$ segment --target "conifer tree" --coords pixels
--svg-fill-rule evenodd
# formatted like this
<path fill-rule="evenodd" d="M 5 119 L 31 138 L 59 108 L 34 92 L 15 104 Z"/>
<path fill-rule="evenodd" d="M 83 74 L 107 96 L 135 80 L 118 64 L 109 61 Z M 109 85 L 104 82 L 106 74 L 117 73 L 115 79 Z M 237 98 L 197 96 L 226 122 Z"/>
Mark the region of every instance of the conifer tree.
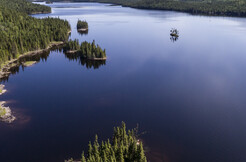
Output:
<path fill-rule="evenodd" d="M 86 162 L 86 158 L 85 157 L 84 152 L 82 152 L 81 162 Z"/>
<path fill-rule="evenodd" d="M 114 128 L 113 138 L 112 145 L 109 139 L 106 141 L 102 141 L 100 146 L 99 144 L 97 135 L 95 136 L 95 140 L 93 145 L 92 147 L 91 142 L 89 142 L 88 149 L 88 153 L 86 157 L 85 157 L 83 152 L 82 154 L 81 161 L 84 162 L 84 161 L 89 162 L 147 162 L 142 143 L 141 141 L 140 143 L 134 134 L 134 130 L 129 130 L 127 134 L 125 123 L 124 124 L 123 122 L 121 127 Z"/>

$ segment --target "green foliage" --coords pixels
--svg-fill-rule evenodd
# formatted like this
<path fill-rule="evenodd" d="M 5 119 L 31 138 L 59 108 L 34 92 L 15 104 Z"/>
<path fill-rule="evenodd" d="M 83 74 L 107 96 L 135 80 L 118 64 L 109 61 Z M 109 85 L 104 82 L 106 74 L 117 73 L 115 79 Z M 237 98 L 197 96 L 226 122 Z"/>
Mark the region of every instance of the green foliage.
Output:
<path fill-rule="evenodd" d="M 96 45 L 94 39 L 92 43 L 90 43 L 86 42 L 86 41 L 81 44 L 80 49 L 80 54 L 82 54 L 85 58 L 89 59 L 98 58 L 106 58 L 106 53 L 105 48 L 103 51 L 102 48 L 98 45 Z"/>
<path fill-rule="evenodd" d="M 0 6 L 2 6 L 8 9 L 14 10 L 19 12 L 23 12 L 28 14 L 43 13 L 49 13 L 51 12 L 51 8 L 47 6 L 36 4 L 34 4 L 25 0 L 0 0 Z"/>
<path fill-rule="evenodd" d="M 222 1 L 224 0 L 204 0 L 198 1 L 190 0 L 186 1 L 180 0 L 142 0 L 134 3 L 131 3 L 130 6 L 139 8 L 148 9 L 149 9 L 172 10 L 186 12 L 194 14 L 214 15 L 235 16 L 246 16 L 246 5 L 245 0 L 237 0 L 233 1 L 229 0 Z"/>
<path fill-rule="evenodd" d="M 111 143 L 109 139 L 107 141 L 103 141 L 99 144 L 97 135 L 95 136 L 95 140 L 93 144 L 93 145 L 89 142 L 87 154 L 86 156 L 83 151 L 83 154 L 82 152 L 81 162 L 147 162 L 142 143 L 137 138 L 136 131 L 134 130 L 128 130 L 126 133 L 126 126 L 124 122 L 122 122 L 122 126 L 114 128 L 114 132 L 113 137 Z"/>
<path fill-rule="evenodd" d="M 88 29 L 88 23 L 85 21 L 78 20 L 77 25 L 77 29 Z"/>
<path fill-rule="evenodd" d="M 38 19 L 34 18 L 19 10 L 17 6 L 21 6 L 23 0 L 8 0 L 9 4 L 5 4 L 5 0 L 0 0 L 0 60 L 0 65 L 7 61 L 11 59 L 16 58 L 20 55 L 30 51 L 47 48 L 50 43 L 56 41 L 66 41 L 68 38 L 68 32 L 70 28 L 68 21 L 57 18 L 52 18 Z M 25 2 L 28 4 L 31 2 Z M 11 4 L 17 4 L 12 6 Z M 29 13 L 29 10 L 25 12 Z"/>
<path fill-rule="evenodd" d="M 245 17 L 246 15 L 246 0 L 72 0 L 75 2 L 81 2 L 85 1 L 94 2 L 100 2 L 117 4 L 130 7 L 146 9 L 168 10 L 170 10 L 186 12 L 193 14 L 211 15 L 232 16 L 239 16 Z M 52 0 L 55 1 L 63 1 L 61 0 Z"/>
<path fill-rule="evenodd" d="M 72 51 L 79 50 L 80 49 L 80 45 L 78 39 L 73 40 L 75 41 L 71 40 L 69 40 L 66 44 L 63 49 L 65 50 L 63 51 Z"/>
<path fill-rule="evenodd" d="M 4 116 L 6 114 L 6 110 L 0 105 L 0 117 Z"/>
<path fill-rule="evenodd" d="M 64 48 L 64 51 L 67 52 L 72 51 L 76 51 L 77 54 L 82 57 L 88 59 L 106 59 L 106 53 L 105 48 L 103 51 L 102 48 L 98 45 L 96 45 L 94 39 L 92 43 L 88 43 L 87 41 L 83 42 L 80 46 L 78 40 L 69 40 L 66 44 Z"/>

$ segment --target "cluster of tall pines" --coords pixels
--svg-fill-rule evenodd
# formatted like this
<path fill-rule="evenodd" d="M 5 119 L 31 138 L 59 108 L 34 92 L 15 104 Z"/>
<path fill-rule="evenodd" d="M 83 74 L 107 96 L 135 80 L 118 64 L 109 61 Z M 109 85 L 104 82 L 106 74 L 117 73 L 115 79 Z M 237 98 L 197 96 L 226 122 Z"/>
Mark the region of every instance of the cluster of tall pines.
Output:
<path fill-rule="evenodd" d="M 88 23 L 85 21 L 78 20 L 77 25 L 77 29 L 88 29 Z"/>
<path fill-rule="evenodd" d="M 68 33 L 70 30 L 70 26 L 68 21 L 57 18 L 51 18 L 37 19 L 32 17 L 27 14 L 32 12 L 30 11 L 39 12 L 43 12 L 43 8 L 48 11 L 51 8 L 45 6 L 33 4 L 24 0 L 0 0 L 0 61 L 0 65 L 7 61 L 17 57 L 27 52 L 47 48 L 51 42 L 66 41 L 68 38 Z"/>
<path fill-rule="evenodd" d="M 72 52 L 76 52 L 77 55 L 86 59 L 90 59 L 94 60 L 99 59 L 106 59 L 106 53 L 105 49 L 103 50 L 98 44 L 97 46 L 95 42 L 94 39 L 92 43 L 90 43 L 86 41 L 79 44 L 79 42 L 76 38 L 75 40 L 69 40 L 64 47 L 64 51 L 68 53 L 72 51 Z"/>
<path fill-rule="evenodd" d="M 126 126 L 124 122 L 122 122 L 122 126 L 114 128 L 114 131 L 112 141 L 108 139 L 107 141 L 103 141 L 99 144 L 97 135 L 96 135 L 94 143 L 89 142 L 87 153 L 86 156 L 84 152 L 82 153 L 81 162 L 147 162 L 142 142 L 137 139 L 137 133 L 136 129 L 134 129 L 126 131 Z M 72 162 L 74 160 L 72 159 L 68 161 Z"/>
<path fill-rule="evenodd" d="M 133 7 L 147 9 L 169 10 L 172 10 L 186 12 L 194 14 L 222 16 L 234 16 L 245 17 L 246 15 L 246 1 L 244 0 L 142 0 L 129 4 Z"/>
<path fill-rule="evenodd" d="M 8 9 L 14 10 L 20 12 L 27 13 L 27 14 L 44 13 L 49 13 L 51 12 L 51 8 L 50 7 L 38 4 L 34 4 L 29 2 L 26 0 L 0 0 L 0 5 Z"/>

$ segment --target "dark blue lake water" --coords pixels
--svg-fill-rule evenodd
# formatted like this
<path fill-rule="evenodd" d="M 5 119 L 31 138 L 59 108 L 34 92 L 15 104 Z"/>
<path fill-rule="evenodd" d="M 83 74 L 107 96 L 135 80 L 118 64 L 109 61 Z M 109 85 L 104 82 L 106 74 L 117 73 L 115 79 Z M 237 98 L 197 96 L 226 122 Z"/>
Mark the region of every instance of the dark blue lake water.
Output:
<path fill-rule="evenodd" d="M 177 12 L 140 10 L 105 4 L 89 3 L 55 3 L 51 5 L 53 13 L 34 16 L 40 18 L 50 16 L 69 20 L 72 27 L 71 39 L 77 39 L 81 42 L 95 40 L 102 47 L 106 49 L 108 60 L 104 63 L 86 62 L 70 59 L 61 51 L 53 51 L 46 55 L 40 62 L 13 75 L 5 82 L 7 93 L 1 96 L 1 100 L 7 100 L 7 106 L 11 107 L 17 119 L 13 124 L 0 123 L 0 162 L 61 162 L 71 157 L 78 158 L 83 150 L 87 148 L 88 141 L 94 139 L 94 135 L 98 134 L 100 139 L 111 137 L 114 127 L 125 121 L 129 128 L 134 128 L 138 122 L 141 131 L 146 132 L 142 138 L 150 162 L 246 162 L 246 57 L 246 19 L 241 18 L 195 16 Z M 89 23 L 89 31 L 87 35 L 77 34 L 76 25 L 78 19 L 85 20 Z M 177 41 L 170 40 L 170 28 L 175 28 L 179 30 L 180 36 Z"/>

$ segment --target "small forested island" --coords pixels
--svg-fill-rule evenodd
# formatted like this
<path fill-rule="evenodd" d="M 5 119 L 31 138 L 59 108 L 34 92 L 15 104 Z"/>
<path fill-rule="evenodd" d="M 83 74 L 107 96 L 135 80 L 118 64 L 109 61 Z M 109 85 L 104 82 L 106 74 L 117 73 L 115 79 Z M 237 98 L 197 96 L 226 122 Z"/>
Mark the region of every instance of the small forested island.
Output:
<path fill-rule="evenodd" d="M 88 30 L 88 23 L 85 21 L 78 20 L 77 25 L 77 30 L 83 32 Z"/>
<path fill-rule="evenodd" d="M 177 41 L 179 37 L 179 31 L 177 29 L 173 28 L 170 30 L 170 40 L 173 42 Z"/>
<path fill-rule="evenodd" d="M 97 135 L 95 136 L 95 140 L 93 144 L 90 141 L 88 147 L 87 154 L 83 153 L 80 161 L 83 162 L 109 162 L 107 161 L 114 162 L 147 162 L 142 142 L 137 139 L 137 133 L 136 129 L 134 129 L 126 131 L 126 126 L 124 122 L 122 122 L 122 126 L 114 128 L 114 132 L 113 135 L 112 140 L 109 139 L 105 141 L 103 141 L 99 144 Z M 65 161 L 68 162 L 74 162 L 76 161 L 72 159 Z"/>
<path fill-rule="evenodd" d="M 79 44 L 79 42 L 76 38 L 75 40 L 69 40 L 66 44 L 63 49 L 65 53 L 70 54 L 76 54 L 76 55 L 81 57 L 85 59 L 92 60 L 106 60 L 106 52 L 104 48 L 104 50 L 98 45 L 96 45 L 94 39 L 92 43 L 90 43 L 86 41 Z"/>
<path fill-rule="evenodd" d="M 176 29 L 174 28 L 170 30 L 170 35 L 174 37 L 179 37 L 179 31 Z"/>
<path fill-rule="evenodd" d="M 51 8 L 47 6 L 36 4 L 30 2 L 26 0 L 0 0 L 0 9 L 2 10 L 3 8 L 13 10 L 11 11 L 15 11 L 30 14 L 47 13 L 51 13 Z"/>

